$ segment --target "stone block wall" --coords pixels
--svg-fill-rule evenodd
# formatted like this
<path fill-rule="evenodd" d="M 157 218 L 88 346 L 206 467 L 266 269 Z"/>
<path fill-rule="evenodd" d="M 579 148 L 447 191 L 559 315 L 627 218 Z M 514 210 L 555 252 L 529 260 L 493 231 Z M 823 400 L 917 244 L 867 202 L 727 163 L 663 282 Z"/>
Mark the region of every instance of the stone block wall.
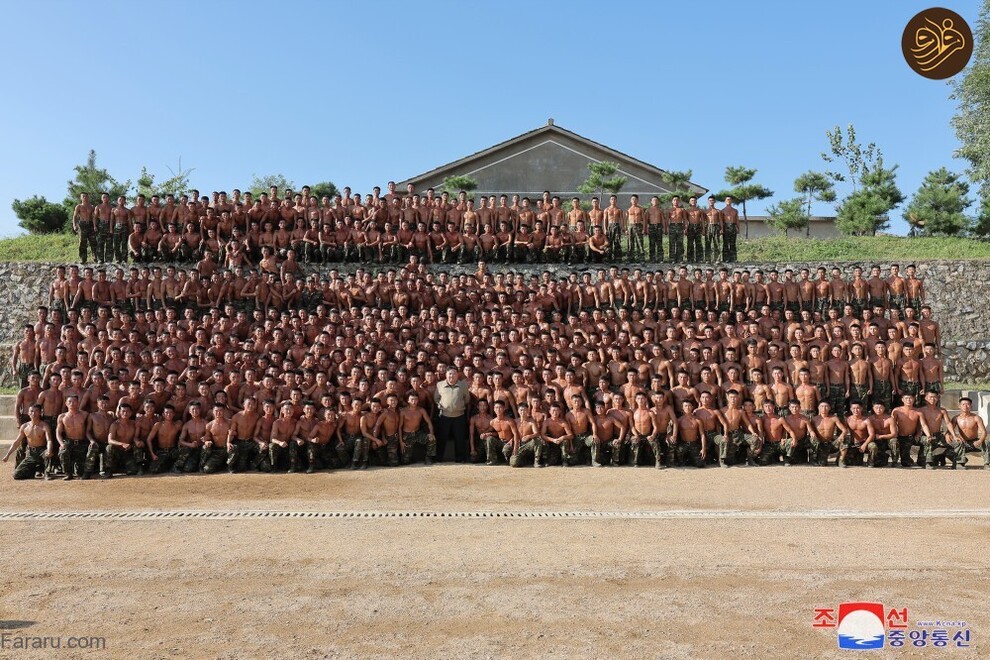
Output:
<path fill-rule="evenodd" d="M 942 330 L 947 380 L 967 382 L 990 380 L 990 309 L 990 261 L 941 261 L 917 262 L 918 275 L 925 281 L 927 299 Z M 36 307 L 47 302 L 49 287 L 56 263 L 0 263 L 0 386 L 13 386 L 8 367 L 12 344 L 20 338 L 23 325 L 36 319 Z M 838 263 L 787 264 L 783 263 L 733 264 L 731 268 L 763 271 L 808 268 L 813 272 L 819 266 L 841 268 L 846 276 L 850 278 L 854 267 L 861 265 L 868 274 L 870 266 L 879 265 L 886 276 L 890 263 L 842 262 Z M 503 269 L 537 274 L 548 269 L 555 277 L 585 270 L 579 266 L 551 265 L 513 265 L 509 266 L 492 266 L 490 270 Z M 476 269 L 472 266 L 443 266 L 451 273 L 471 273 Z M 343 264 L 335 267 L 342 272 L 352 272 L 363 266 L 359 264 Z M 665 268 L 669 265 L 644 264 L 643 269 Z M 902 274 L 907 265 L 906 261 L 900 262 Z M 622 264 L 622 267 L 636 268 L 637 264 Z M 324 274 L 329 270 L 328 266 L 319 268 Z"/>

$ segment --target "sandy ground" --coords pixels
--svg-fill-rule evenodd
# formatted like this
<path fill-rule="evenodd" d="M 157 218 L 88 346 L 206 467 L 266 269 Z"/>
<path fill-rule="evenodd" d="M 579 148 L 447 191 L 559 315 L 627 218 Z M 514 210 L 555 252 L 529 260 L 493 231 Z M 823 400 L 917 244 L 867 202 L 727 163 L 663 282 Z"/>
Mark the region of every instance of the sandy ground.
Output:
<path fill-rule="evenodd" d="M 684 470 L 559 468 L 517 469 L 446 465 L 308 475 L 223 475 L 117 479 L 107 482 L 12 482 L 9 464 L 0 468 L 0 511 L 247 509 L 310 511 L 582 511 L 651 511 L 678 510 L 790 512 L 850 509 L 883 512 L 967 509 L 984 512 L 972 519 L 752 519 L 684 520 L 300 519 L 0 522 L 0 550 L 5 558 L 0 599 L 0 632 L 15 635 L 98 635 L 107 637 L 106 651 L 77 654 L 81 657 L 311 658 L 372 656 L 433 657 L 839 657 L 835 631 L 812 629 L 813 609 L 858 599 L 908 608 L 913 618 L 965 618 L 971 625 L 974 655 L 988 655 L 986 547 L 990 539 L 987 471 L 877 470 L 797 467 Z M 0 652 L 0 657 L 76 657 L 70 652 Z M 886 651 L 882 655 L 909 655 L 914 650 Z"/>

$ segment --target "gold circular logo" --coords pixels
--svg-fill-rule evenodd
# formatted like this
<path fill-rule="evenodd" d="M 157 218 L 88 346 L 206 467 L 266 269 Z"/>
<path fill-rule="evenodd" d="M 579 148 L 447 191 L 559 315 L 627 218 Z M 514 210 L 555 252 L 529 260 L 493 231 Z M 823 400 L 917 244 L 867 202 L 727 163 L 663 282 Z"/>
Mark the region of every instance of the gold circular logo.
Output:
<path fill-rule="evenodd" d="M 902 37 L 902 50 L 908 65 L 918 74 L 931 79 L 943 79 L 951 77 L 965 68 L 973 52 L 973 37 L 970 27 L 963 18 L 951 10 L 939 7 L 924 10 L 913 17 L 905 27 Z"/>

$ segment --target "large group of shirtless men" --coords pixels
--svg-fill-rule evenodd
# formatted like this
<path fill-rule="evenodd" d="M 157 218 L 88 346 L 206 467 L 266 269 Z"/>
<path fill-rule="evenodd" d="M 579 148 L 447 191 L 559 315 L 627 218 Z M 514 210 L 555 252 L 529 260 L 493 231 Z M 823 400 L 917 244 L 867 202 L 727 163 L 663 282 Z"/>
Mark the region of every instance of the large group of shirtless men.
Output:
<path fill-rule="evenodd" d="M 939 405 L 942 377 L 939 331 L 914 266 L 843 276 L 840 270 L 754 272 L 706 269 L 650 272 L 614 266 L 561 277 L 488 271 L 484 262 L 471 274 L 434 273 L 413 258 L 403 268 L 303 278 L 287 258 L 271 273 L 165 269 L 117 269 L 112 280 L 77 266 L 57 268 L 48 301 L 15 349 L 11 366 L 26 382 L 15 403 L 23 426 L 9 453 L 19 455 L 14 477 L 75 476 L 226 470 L 300 471 L 408 463 L 415 457 L 444 459 L 446 439 L 434 435 L 439 384 L 463 377 L 469 384 L 471 417 L 461 456 L 491 464 L 638 465 L 826 464 L 833 453 L 841 465 L 965 464 L 967 451 L 987 451 L 985 425 L 966 399 L 954 419 Z"/>
<path fill-rule="evenodd" d="M 620 208 L 614 194 L 603 209 L 597 196 L 586 211 L 577 197 L 565 203 L 547 190 L 536 201 L 514 195 L 482 196 L 476 202 L 461 191 L 454 200 L 429 188 L 422 198 L 410 185 L 405 195 L 396 193 L 394 181 L 383 196 L 378 187 L 365 198 L 347 188 L 333 198 L 316 199 L 305 185 L 299 194 L 287 189 L 280 200 L 277 186 L 255 199 L 235 189 L 230 197 L 223 191 L 200 197 L 198 190 L 179 198 L 139 195 L 132 207 L 123 196 L 113 200 L 104 192 L 97 204 L 84 192 L 73 214 L 72 225 L 79 238 L 79 259 L 86 264 L 90 249 L 99 263 L 195 262 L 207 255 L 228 267 L 257 264 L 268 252 L 286 257 L 290 249 L 301 262 L 356 262 L 403 265 L 413 254 L 426 263 L 472 263 L 480 259 L 494 263 L 607 263 L 621 260 L 663 262 L 666 237 L 669 262 L 735 262 L 739 217 L 730 196 L 719 209 L 713 196 L 702 209 L 693 195 L 684 203 L 676 196 L 666 209 L 655 196 L 643 207 L 634 194 L 627 209 Z"/>

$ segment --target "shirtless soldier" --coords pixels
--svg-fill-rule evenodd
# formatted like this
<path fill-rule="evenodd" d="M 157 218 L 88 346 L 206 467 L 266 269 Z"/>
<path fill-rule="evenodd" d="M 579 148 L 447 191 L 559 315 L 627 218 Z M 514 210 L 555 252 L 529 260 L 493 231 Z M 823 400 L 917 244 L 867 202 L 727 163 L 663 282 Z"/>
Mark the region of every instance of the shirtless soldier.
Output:
<path fill-rule="evenodd" d="M 511 443 L 505 438 L 507 443 L 504 452 L 510 467 L 520 467 L 524 460 L 532 455 L 534 467 L 545 467 L 542 459 L 543 453 L 543 441 L 537 423 L 530 413 L 528 404 L 522 402 L 517 407 L 519 414 L 518 425 L 511 420 L 513 438 Z"/>
<path fill-rule="evenodd" d="M 14 470 L 12 477 L 16 480 L 32 479 L 39 473 L 44 474 L 46 479 L 50 478 L 46 466 L 55 457 L 54 441 L 50 427 L 42 419 L 42 406 L 35 404 L 29 408 L 29 421 L 20 426 L 18 436 L 1 461 L 7 462 L 12 452 L 24 442 L 27 446 L 24 457 Z M 71 478 L 71 472 L 66 472 L 66 478 Z"/>
<path fill-rule="evenodd" d="M 893 465 L 907 468 L 912 467 L 913 463 L 910 454 L 912 446 L 920 444 L 920 435 L 930 436 L 930 432 L 927 423 L 922 415 L 915 407 L 915 396 L 909 393 L 905 393 L 901 395 L 902 405 L 893 409 L 892 414 L 897 430 L 897 439 L 891 443 L 891 454 Z M 924 463 L 924 449 L 919 454 L 918 461 Z"/>
<path fill-rule="evenodd" d="M 846 418 L 846 425 L 849 431 L 848 439 L 841 445 L 839 463 L 843 468 L 848 467 L 853 462 L 858 463 L 865 459 L 871 466 L 876 460 L 877 448 L 874 429 L 870 421 L 863 413 L 863 402 L 854 399 L 850 404 L 851 415 Z"/>
<path fill-rule="evenodd" d="M 960 412 L 952 421 L 960 440 L 965 446 L 964 450 L 982 450 L 984 470 L 990 470 L 990 452 L 988 447 L 986 426 L 981 417 L 972 412 L 972 400 L 968 397 L 962 397 L 959 402 Z M 966 461 L 962 459 L 961 463 L 965 465 Z"/>
<path fill-rule="evenodd" d="M 426 410 L 420 406 L 419 395 L 411 389 L 407 395 L 407 405 L 400 410 L 401 425 L 400 432 L 400 448 L 401 462 L 406 465 L 412 462 L 415 445 L 422 445 L 426 448 L 425 465 L 431 465 L 436 453 L 436 440 L 432 423 Z"/>
<path fill-rule="evenodd" d="M 159 474 L 168 470 L 175 465 L 178 454 L 178 439 L 183 427 L 182 422 L 175 419 L 175 408 L 170 404 L 166 404 L 163 409 L 161 420 L 154 424 L 147 438 L 146 443 L 150 460 L 149 473 L 154 474 Z"/>
<path fill-rule="evenodd" d="M 172 469 L 173 474 L 194 472 L 198 469 L 202 445 L 206 431 L 206 423 L 202 416 L 201 404 L 197 401 L 192 401 L 187 407 L 187 412 L 190 418 L 182 427 L 179 438 L 179 444 L 175 464 Z"/>
<path fill-rule="evenodd" d="M 399 453 L 401 420 L 398 407 L 398 395 L 389 392 L 386 396 L 386 406 L 377 419 L 372 431 L 373 435 L 384 440 L 384 445 L 377 448 L 376 452 L 380 464 L 394 467 L 399 465 Z"/>
<path fill-rule="evenodd" d="M 199 468 L 201 472 L 209 474 L 218 472 L 226 465 L 229 455 L 233 448 L 229 440 L 231 427 L 231 422 L 226 418 L 224 405 L 218 402 L 213 405 L 214 418 L 206 426 L 202 448 Z"/>
<path fill-rule="evenodd" d="M 56 428 L 56 439 L 60 447 L 59 456 L 64 474 L 63 480 L 71 480 L 77 472 L 82 476 L 85 471 L 86 453 L 88 444 L 86 440 L 86 425 L 87 413 L 80 411 L 78 396 L 73 394 L 67 397 L 65 401 L 67 412 L 59 415 Z"/>
<path fill-rule="evenodd" d="M 818 405 L 818 414 L 810 420 L 815 431 L 811 437 L 811 446 L 809 450 L 809 463 L 818 466 L 827 466 L 830 454 L 839 452 L 844 445 L 847 429 L 843 420 L 834 414 L 828 401 L 821 401 Z"/>
<path fill-rule="evenodd" d="M 121 403 L 118 408 L 116 420 L 111 424 L 108 437 L 107 458 L 107 475 L 112 475 L 122 465 L 126 474 L 132 476 L 143 473 L 144 453 L 144 440 L 137 437 L 136 426 L 132 418 L 132 407 L 126 403 Z"/>
<path fill-rule="evenodd" d="M 232 416 L 227 444 L 229 448 L 229 454 L 227 458 L 228 471 L 232 473 L 245 471 L 256 464 L 257 458 L 258 446 L 254 439 L 254 433 L 257 422 L 260 416 L 257 412 L 257 400 L 253 397 L 248 397 L 243 401 L 244 409 Z"/>
<path fill-rule="evenodd" d="M 559 403 L 555 402 L 550 405 L 549 414 L 542 424 L 541 435 L 546 445 L 549 465 L 559 452 L 562 467 L 568 467 L 576 463 L 576 455 L 573 430 L 562 414 L 562 409 Z"/>
<path fill-rule="evenodd" d="M 497 456 L 501 454 L 506 457 L 507 462 L 511 465 L 514 457 L 518 455 L 518 429 L 514 420 L 506 416 L 506 402 L 500 399 L 495 401 L 494 406 L 495 416 L 491 417 L 481 410 L 487 411 L 487 401 L 479 400 L 479 414 L 472 417 L 472 425 L 476 426 L 472 433 L 478 433 L 485 443 L 487 454 L 486 465 L 495 465 L 498 461 Z M 479 419 L 481 415 L 485 416 Z M 486 427 L 481 429 L 477 427 Z"/>

